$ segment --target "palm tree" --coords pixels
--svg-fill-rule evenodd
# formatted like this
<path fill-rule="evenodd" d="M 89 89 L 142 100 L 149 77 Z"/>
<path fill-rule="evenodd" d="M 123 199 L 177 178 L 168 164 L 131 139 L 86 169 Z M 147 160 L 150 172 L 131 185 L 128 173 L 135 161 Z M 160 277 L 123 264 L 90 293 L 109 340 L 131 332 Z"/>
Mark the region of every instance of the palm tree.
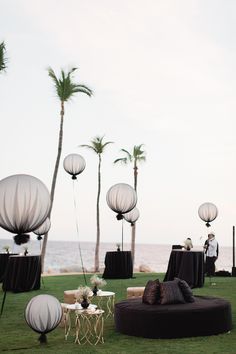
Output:
<path fill-rule="evenodd" d="M 5 43 L 3 42 L 1 43 L 0 44 L 0 73 L 5 70 L 7 66 L 6 65 L 7 60 L 5 56 L 6 49 L 5 47 Z"/>
<path fill-rule="evenodd" d="M 52 68 L 48 68 L 48 73 L 50 78 L 52 79 L 55 86 L 57 96 L 60 101 L 60 126 L 59 133 L 58 148 L 55 166 L 53 176 L 51 188 L 51 206 L 50 211 L 48 216 L 50 220 L 54 197 L 55 189 L 58 171 L 62 149 L 63 135 L 64 114 L 65 114 L 64 104 L 70 100 L 76 93 L 81 92 L 91 97 L 93 91 L 86 86 L 81 84 L 74 83 L 72 80 L 72 75 L 77 68 L 70 69 L 66 74 L 64 70 L 61 70 L 61 74 L 60 78 L 57 78 Z M 42 272 L 44 265 L 44 261 L 48 236 L 48 232 L 44 237 L 41 255 L 42 259 Z"/>
<path fill-rule="evenodd" d="M 137 193 L 137 187 L 138 167 L 138 163 L 146 161 L 145 151 L 143 150 L 142 149 L 143 144 L 139 144 L 141 145 L 136 145 L 133 147 L 133 151 L 131 153 L 124 149 L 120 150 L 125 153 L 126 156 L 122 158 L 119 158 L 114 161 L 114 163 L 119 163 L 117 162 L 124 164 L 133 163 L 134 177 L 134 188 Z M 132 226 L 131 247 L 131 251 L 133 263 L 134 266 L 135 252 L 135 243 L 136 227 L 136 223 Z"/>
<path fill-rule="evenodd" d="M 99 259 L 100 239 L 100 210 L 99 206 L 101 189 L 101 168 L 102 156 L 100 156 L 104 153 L 105 147 L 113 142 L 108 141 L 108 142 L 103 143 L 104 136 L 102 137 L 97 136 L 91 140 L 91 145 L 88 145 L 84 144 L 79 146 L 81 147 L 85 147 L 92 150 L 93 151 L 98 155 L 98 188 L 97 197 L 96 212 L 97 230 L 97 234 L 95 252 L 95 265 L 94 270 L 95 272 L 99 272 Z"/>

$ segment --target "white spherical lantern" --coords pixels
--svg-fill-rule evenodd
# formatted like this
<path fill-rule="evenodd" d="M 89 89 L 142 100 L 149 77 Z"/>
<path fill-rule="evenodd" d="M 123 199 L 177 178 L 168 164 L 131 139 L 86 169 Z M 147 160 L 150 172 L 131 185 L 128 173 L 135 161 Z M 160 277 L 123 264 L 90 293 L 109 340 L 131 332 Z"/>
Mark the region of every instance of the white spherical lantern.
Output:
<path fill-rule="evenodd" d="M 110 208 L 115 212 L 118 213 L 117 218 L 119 220 L 123 218 L 123 214 L 127 213 L 133 209 L 136 205 L 137 201 L 137 196 L 136 192 L 133 187 L 125 183 L 120 183 L 112 186 L 108 191 L 106 197 L 107 203 Z"/>
<path fill-rule="evenodd" d="M 49 230 L 51 226 L 51 223 L 49 218 L 48 217 L 40 227 L 33 231 L 38 237 L 38 240 L 41 240 L 43 235 L 45 235 Z"/>
<path fill-rule="evenodd" d="M 208 202 L 201 204 L 198 210 L 198 214 L 201 219 L 206 222 L 206 226 L 209 227 L 211 222 L 216 219 L 216 218 L 218 215 L 218 211 L 217 206 L 212 203 Z"/>
<path fill-rule="evenodd" d="M 137 207 L 136 207 L 129 212 L 124 214 L 124 219 L 132 225 L 130 226 L 134 226 L 134 224 L 138 219 L 140 215 L 139 211 Z"/>
<path fill-rule="evenodd" d="M 66 156 L 63 162 L 63 166 L 66 172 L 72 175 L 72 179 L 77 179 L 77 177 L 76 176 L 83 172 L 86 166 L 86 163 L 84 159 L 81 155 L 77 154 L 68 154 L 70 155 Z"/>
<path fill-rule="evenodd" d="M 17 234 L 14 238 L 16 243 L 20 244 L 29 241 L 29 235 L 24 235 L 38 228 L 46 219 L 50 210 L 51 203 L 49 191 L 43 183 L 37 178 L 29 175 L 19 174 L 7 177 L 0 181 L 0 226 L 9 232 Z"/>
<path fill-rule="evenodd" d="M 62 316 L 62 308 L 60 302 L 53 296 L 45 294 L 41 294 L 34 297 L 29 301 L 25 310 L 25 319 L 28 325 L 36 332 L 41 334 L 39 338 L 40 343 L 46 343 L 46 334 L 53 330 L 57 327 L 61 320 Z"/>

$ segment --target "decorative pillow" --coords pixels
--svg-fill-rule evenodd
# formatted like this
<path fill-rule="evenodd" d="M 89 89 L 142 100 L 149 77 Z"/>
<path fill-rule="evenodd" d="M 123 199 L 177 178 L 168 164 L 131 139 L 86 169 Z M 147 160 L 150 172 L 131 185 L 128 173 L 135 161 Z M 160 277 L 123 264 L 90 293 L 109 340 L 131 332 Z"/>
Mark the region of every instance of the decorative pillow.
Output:
<path fill-rule="evenodd" d="M 152 305 L 159 302 L 160 297 L 160 283 L 158 279 L 154 280 L 149 280 L 146 285 L 144 291 L 142 299 L 142 302 L 148 304 Z"/>
<path fill-rule="evenodd" d="M 178 281 L 174 280 L 173 281 L 169 281 L 161 283 L 160 284 L 160 303 L 163 304 L 170 304 L 181 303 L 185 303 L 185 300 L 181 291 L 178 285 Z"/>
<path fill-rule="evenodd" d="M 186 302 L 194 302 L 195 300 L 195 298 L 194 297 L 191 289 L 186 281 L 178 278 L 175 278 L 175 279 L 178 283 L 178 285 L 181 291 Z"/>

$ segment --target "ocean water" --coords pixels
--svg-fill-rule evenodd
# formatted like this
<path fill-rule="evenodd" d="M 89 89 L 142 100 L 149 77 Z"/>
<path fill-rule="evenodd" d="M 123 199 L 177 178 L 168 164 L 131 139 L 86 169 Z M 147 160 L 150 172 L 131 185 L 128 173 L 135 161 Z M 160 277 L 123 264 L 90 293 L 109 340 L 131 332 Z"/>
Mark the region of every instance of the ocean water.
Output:
<path fill-rule="evenodd" d="M 48 241 L 45 263 L 45 272 L 55 273 L 64 272 L 74 272 L 82 270 L 78 244 L 77 242 L 63 241 Z M 145 265 L 155 272 L 166 272 L 171 249 L 171 245 L 145 244 L 136 244 L 135 265 L 135 270 L 138 270 L 140 265 Z M 12 239 L 0 239 L 0 252 L 4 252 L 3 247 L 9 244 L 11 252 L 20 253 L 24 253 L 24 246 L 27 246 L 29 254 L 40 254 L 40 241 L 33 240 L 26 244 L 21 246 L 18 246 L 13 243 Z M 93 271 L 94 263 L 95 243 L 91 242 L 82 242 L 80 244 L 83 262 L 84 266 L 87 271 Z M 219 257 L 216 263 L 216 270 L 226 270 L 231 271 L 232 265 L 232 247 L 220 247 Z M 100 248 L 100 270 L 104 270 L 104 262 L 106 251 L 116 251 L 116 244 L 112 243 L 101 243 Z M 130 244 L 124 244 L 124 251 L 130 250 Z M 202 246 L 195 246 L 193 250 L 202 250 Z"/>

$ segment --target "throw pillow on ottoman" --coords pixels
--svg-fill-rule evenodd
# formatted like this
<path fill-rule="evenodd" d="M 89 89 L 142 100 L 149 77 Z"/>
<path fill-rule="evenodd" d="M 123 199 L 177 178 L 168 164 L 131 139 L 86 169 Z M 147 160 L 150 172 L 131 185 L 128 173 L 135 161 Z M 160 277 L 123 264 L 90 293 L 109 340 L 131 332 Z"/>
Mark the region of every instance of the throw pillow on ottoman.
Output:
<path fill-rule="evenodd" d="M 173 279 L 176 281 L 177 281 L 179 287 L 181 291 L 186 302 L 194 302 L 195 300 L 191 289 L 186 281 L 178 278 Z"/>
<path fill-rule="evenodd" d="M 161 283 L 160 284 L 160 302 L 162 305 L 167 304 L 172 304 L 185 303 L 185 300 L 183 295 L 178 284 L 178 281 L 174 280 L 175 281 L 169 281 Z"/>
<path fill-rule="evenodd" d="M 149 280 L 146 285 L 144 291 L 142 299 L 142 302 L 148 304 L 152 305 L 159 302 L 160 296 L 160 283 L 158 279 L 154 280 Z"/>

